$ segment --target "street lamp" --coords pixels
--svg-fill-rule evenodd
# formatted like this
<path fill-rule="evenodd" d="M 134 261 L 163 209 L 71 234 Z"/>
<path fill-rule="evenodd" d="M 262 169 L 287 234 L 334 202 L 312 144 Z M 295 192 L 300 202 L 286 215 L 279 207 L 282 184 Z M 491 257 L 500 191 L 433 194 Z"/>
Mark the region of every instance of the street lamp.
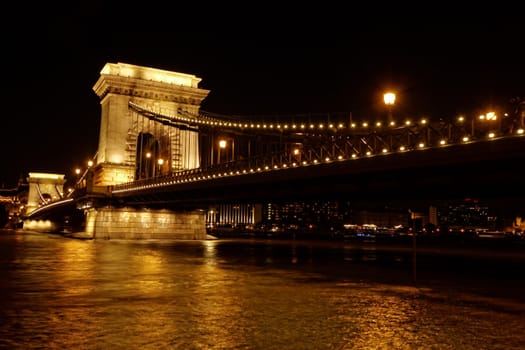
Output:
<path fill-rule="evenodd" d="M 392 106 L 394 105 L 396 97 L 395 93 L 391 92 L 386 92 L 383 96 L 384 102 L 386 106 L 387 104 L 388 110 L 388 119 L 389 123 L 392 123 L 393 121 L 392 110 Z"/>
<path fill-rule="evenodd" d="M 75 186 L 74 184 L 75 189 L 80 188 L 81 173 L 81 169 L 79 168 L 75 168 Z"/>
<path fill-rule="evenodd" d="M 218 158 L 218 164 L 222 163 L 221 162 L 221 149 L 225 149 L 227 145 L 227 141 L 223 139 L 222 139 L 220 140 L 219 141 Z"/>
<path fill-rule="evenodd" d="M 158 172 L 158 176 L 161 176 L 162 174 L 162 167 L 164 163 L 164 159 L 160 158 L 157 160 L 159 168 Z"/>
<path fill-rule="evenodd" d="M 151 154 L 152 153 L 148 152 L 146 153 L 145 170 L 145 177 L 148 178 L 151 176 L 150 162 Z"/>
<path fill-rule="evenodd" d="M 496 128 L 501 133 L 501 120 L 495 112 L 492 111 L 485 114 L 479 115 L 478 119 L 479 123 L 479 132 L 482 133 L 489 131 L 494 131 Z M 471 136 L 475 138 L 474 122 L 474 118 L 472 119 Z"/>

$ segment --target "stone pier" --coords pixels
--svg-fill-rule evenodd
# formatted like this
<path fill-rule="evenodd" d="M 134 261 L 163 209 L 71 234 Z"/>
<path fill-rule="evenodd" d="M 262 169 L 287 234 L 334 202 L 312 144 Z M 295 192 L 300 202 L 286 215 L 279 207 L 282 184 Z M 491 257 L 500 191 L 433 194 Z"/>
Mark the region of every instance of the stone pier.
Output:
<path fill-rule="evenodd" d="M 87 211 L 85 233 L 93 239 L 167 239 L 190 240 L 201 240 L 207 238 L 205 220 L 205 212 L 201 210 L 185 211 L 142 209 L 137 209 L 129 207 L 122 208 L 92 208 Z"/>

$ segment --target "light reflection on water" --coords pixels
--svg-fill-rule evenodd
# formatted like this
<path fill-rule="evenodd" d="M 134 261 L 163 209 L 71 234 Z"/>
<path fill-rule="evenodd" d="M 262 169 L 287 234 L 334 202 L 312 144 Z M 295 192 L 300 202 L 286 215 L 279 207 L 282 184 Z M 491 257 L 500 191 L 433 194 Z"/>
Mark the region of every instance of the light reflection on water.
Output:
<path fill-rule="evenodd" d="M 416 287 L 411 282 L 410 258 L 400 253 L 385 255 L 373 250 L 360 250 L 346 246 L 341 248 L 315 246 L 309 243 L 220 240 L 212 241 L 105 241 L 75 240 L 53 235 L 0 231 L 0 348 L 13 349 L 361 349 L 525 349 L 525 298 L 501 297 L 499 288 L 514 288 L 525 292 L 523 278 L 486 281 L 498 294 L 475 293 L 482 284 L 457 285 L 463 276 L 442 280 L 442 274 L 422 278 Z"/>

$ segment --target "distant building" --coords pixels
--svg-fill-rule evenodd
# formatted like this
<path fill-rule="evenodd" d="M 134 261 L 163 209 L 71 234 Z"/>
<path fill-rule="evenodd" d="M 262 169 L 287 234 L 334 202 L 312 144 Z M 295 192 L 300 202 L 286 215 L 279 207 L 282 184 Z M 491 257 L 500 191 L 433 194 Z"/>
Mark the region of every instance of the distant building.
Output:
<path fill-rule="evenodd" d="M 452 229 L 465 230 L 487 229 L 494 230 L 501 229 L 502 224 L 500 218 L 494 215 L 492 215 L 488 207 L 480 204 L 478 200 L 469 198 L 466 198 L 465 200 L 459 203 L 454 203 L 443 209 L 440 214 L 439 221 L 440 225 L 448 227 Z"/>
<path fill-rule="evenodd" d="M 242 227 L 249 224 L 254 225 L 260 224 L 266 227 L 332 229 L 339 228 L 345 225 L 355 225 L 360 226 L 373 225 L 379 228 L 403 228 L 422 233 L 432 232 L 439 227 L 455 230 L 501 230 L 502 223 L 499 218 L 491 213 L 488 207 L 473 199 L 466 199 L 458 203 L 451 203 L 439 206 L 429 206 L 427 210 L 412 210 L 408 208 L 392 208 L 388 207 L 368 209 L 353 205 L 350 201 L 311 201 L 252 204 L 227 204 L 218 206 L 208 215 L 207 223 L 213 226 L 223 226 Z M 513 225 L 517 230 L 521 230 L 525 223 L 521 220 Z"/>
<path fill-rule="evenodd" d="M 20 179 L 17 187 L 8 189 L 4 188 L 0 188 L 0 228 L 12 228 L 17 227 L 20 221 L 20 218 L 27 202 L 28 192 L 28 184 L 24 182 Z"/>
<path fill-rule="evenodd" d="M 265 224 L 277 224 L 282 226 L 291 225 L 296 225 L 300 227 L 308 227 L 329 228 L 348 224 L 367 225 L 371 224 L 381 227 L 391 227 L 400 226 L 407 227 L 409 224 L 409 213 L 404 209 L 398 209 L 384 208 L 380 210 L 373 210 L 356 208 L 347 201 L 311 201 L 309 202 L 273 203 L 268 203 L 262 206 L 262 222 Z M 419 214 L 418 219 L 423 216 L 428 217 L 426 214 Z"/>

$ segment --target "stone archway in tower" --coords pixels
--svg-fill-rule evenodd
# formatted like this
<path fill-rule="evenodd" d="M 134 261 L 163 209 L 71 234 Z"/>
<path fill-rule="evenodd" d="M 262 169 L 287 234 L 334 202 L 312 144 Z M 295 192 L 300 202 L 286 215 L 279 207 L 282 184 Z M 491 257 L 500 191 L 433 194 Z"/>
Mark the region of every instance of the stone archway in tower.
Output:
<path fill-rule="evenodd" d="M 137 139 L 136 163 L 135 166 L 136 170 L 135 177 L 136 180 L 145 179 L 156 176 L 156 172 L 159 170 L 158 163 L 160 152 L 159 142 L 158 142 L 153 134 L 149 133 L 140 132 Z"/>

